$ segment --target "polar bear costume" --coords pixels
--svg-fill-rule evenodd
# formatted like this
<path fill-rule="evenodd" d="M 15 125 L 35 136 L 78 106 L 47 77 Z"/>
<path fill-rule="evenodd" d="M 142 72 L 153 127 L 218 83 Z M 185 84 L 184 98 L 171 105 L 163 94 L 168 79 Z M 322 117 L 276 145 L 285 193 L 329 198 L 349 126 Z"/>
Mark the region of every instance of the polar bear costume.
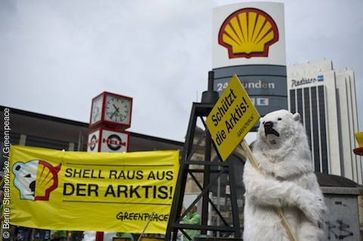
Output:
<path fill-rule="evenodd" d="M 274 210 L 281 207 L 291 229 L 298 241 L 318 241 L 322 236 L 323 232 L 319 227 L 322 220 L 322 215 L 326 208 L 323 197 L 313 170 L 310 152 L 305 131 L 301 123 L 299 114 L 292 114 L 285 110 L 280 110 L 268 114 L 261 119 L 257 134 L 257 139 L 253 147 L 253 152 L 258 162 L 259 170 L 255 169 L 247 160 L 244 170 L 243 179 L 246 191 L 245 197 L 244 220 L 244 228 L 243 241 L 289 241 L 287 233 L 281 222 L 280 218 Z"/>

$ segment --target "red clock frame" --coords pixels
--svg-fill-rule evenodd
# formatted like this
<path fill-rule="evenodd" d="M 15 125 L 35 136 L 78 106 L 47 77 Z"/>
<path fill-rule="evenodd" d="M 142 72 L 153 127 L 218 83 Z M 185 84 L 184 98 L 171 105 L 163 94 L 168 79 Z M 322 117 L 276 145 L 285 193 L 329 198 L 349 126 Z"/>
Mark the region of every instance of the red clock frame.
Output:
<path fill-rule="evenodd" d="M 90 123 L 89 128 L 92 129 L 102 126 L 110 128 L 113 128 L 113 130 L 124 130 L 130 127 L 131 126 L 132 112 L 133 102 L 133 98 L 131 97 L 126 96 L 113 93 L 104 91 L 105 92 L 103 92 L 92 99 L 92 102 L 90 116 Z M 130 110 L 128 114 L 128 123 L 126 124 L 110 121 L 105 119 L 105 115 L 106 111 L 105 112 L 106 104 L 106 100 L 107 96 L 112 96 L 118 98 L 126 99 L 130 101 Z M 97 122 L 93 123 L 92 122 L 92 113 L 95 100 L 100 97 L 101 95 L 102 97 L 102 106 L 100 111 L 101 117 Z"/>

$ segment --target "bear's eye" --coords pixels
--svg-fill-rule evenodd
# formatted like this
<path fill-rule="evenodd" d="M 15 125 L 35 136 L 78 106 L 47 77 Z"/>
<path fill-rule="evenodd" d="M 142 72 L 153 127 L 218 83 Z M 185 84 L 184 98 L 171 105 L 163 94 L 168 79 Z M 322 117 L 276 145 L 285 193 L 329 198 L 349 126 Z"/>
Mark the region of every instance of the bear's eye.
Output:
<path fill-rule="evenodd" d="M 263 121 L 262 123 L 264 126 L 265 122 L 265 121 Z"/>
<path fill-rule="evenodd" d="M 24 176 L 27 178 L 31 178 L 31 174 L 28 174 Z"/>
<path fill-rule="evenodd" d="M 279 117 L 277 120 L 280 121 L 283 119 Z"/>

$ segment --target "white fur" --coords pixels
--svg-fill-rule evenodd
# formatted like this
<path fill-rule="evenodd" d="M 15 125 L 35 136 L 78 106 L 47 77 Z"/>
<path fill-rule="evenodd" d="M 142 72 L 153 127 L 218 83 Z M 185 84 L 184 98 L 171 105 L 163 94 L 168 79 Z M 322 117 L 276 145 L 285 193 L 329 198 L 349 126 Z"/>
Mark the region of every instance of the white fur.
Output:
<path fill-rule="evenodd" d="M 282 225 L 280 219 L 274 211 L 277 208 L 282 208 L 284 213 L 293 232 L 299 241 L 319 241 L 323 233 L 319 226 L 324 212 L 326 208 L 316 177 L 313 171 L 311 157 L 305 131 L 299 120 L 299 114 L 292 114 L 285 110 L 280 110 L 268 114 L 260 120 L 260 125 L 257 135 L 257 139 L 253 147 L 253 153 L 258 161 L 259 171 L 252 167 L 247 160 L 244 170 L 243 179 L 246 190 L 245 198 L 244 219 L 244 228 L 243 241 L 289 241 L 286 231 Z M 273 127 L 280 135 L 279 137 L 272 135 L 265 135 L 263 123 L 267 121 L 272 121 L 274 125 Z"/>

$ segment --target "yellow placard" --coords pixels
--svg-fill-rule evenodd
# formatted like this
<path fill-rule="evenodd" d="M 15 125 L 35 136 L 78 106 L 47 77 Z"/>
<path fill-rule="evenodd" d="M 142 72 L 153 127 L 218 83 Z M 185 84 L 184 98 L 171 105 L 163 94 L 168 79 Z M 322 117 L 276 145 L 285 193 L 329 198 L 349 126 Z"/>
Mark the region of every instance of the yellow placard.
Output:
<path fill-rule="evenodd" d="M 235 75 L 228 81 L 228 86 L 221 95 L 208 116 L 206 122 L 208 128 L 215 145 L 223 160 L 226 160 L 236 147 L 243 139 L 244 137 L 255 124 L 259 120 L 260 116 L 250 99 L 246 91 L 237 76 Z"/>
<path fill-rule="evenodd" d="M 141 233 L 148 222 L 147 233 L 165 233 L 179 168 L 179 151 L 160 151 L 146 152 L 114 153 L 69 152 L 20 146 L 12 146 L 10 153 L 11 210 L 10 221 L 12 225 L 55 230 L 79 230 L 112 231 L 136 233 Z"/>

